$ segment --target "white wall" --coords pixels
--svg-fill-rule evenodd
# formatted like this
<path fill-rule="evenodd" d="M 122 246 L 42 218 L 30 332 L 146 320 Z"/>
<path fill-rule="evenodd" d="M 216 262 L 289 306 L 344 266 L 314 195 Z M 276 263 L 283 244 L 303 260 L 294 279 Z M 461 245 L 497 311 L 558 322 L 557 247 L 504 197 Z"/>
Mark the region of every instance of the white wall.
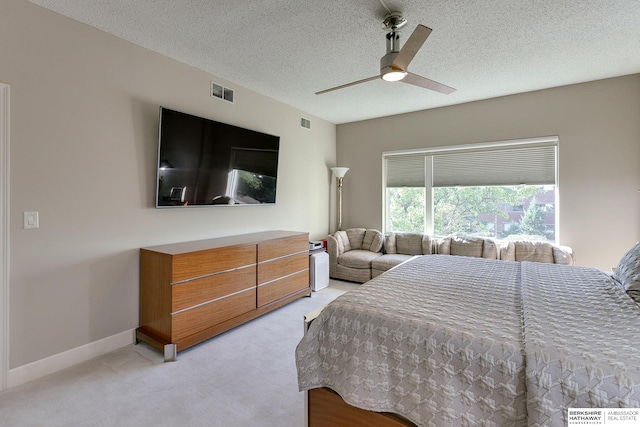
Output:
<path fill-rule="evenodd" d="M 578 265 L 594 266 L 607 270 L 616 265 L 619 259 L 640 237 L 640 112 L 640 74 L 551 89 L 401 115 L 341 125 L 337 127 L 338 165 L 351 168 L 344 181 L 344 228 L 358 226 L 382 229 L 382 197 L 381 154 L 385 151 L 483 142 L 555 135 L 559 135 L 559 243 L 573 247 Z"/>
<path fill-rule="evenodd" d="M 323 237 L 329 231 L 330 217 L 327 205 L 331 190 L 330 167 L 335 165 L 335 125 L 197 70 L 21 0 L 3 0 L 0 4 L 0 81 L 11 86 L 10 363 L 11 369 L 133 329 L 138 325 L 138 247 L 272 229 L 309 231 L 313 240 Z M 159 105 L 281 137 L 277 205 L 225 208 L 154 209 Z M 210 80 L 236 89 L 234 105 L 209 97 Z M 40 229 L 22 230 L 22 214 L 26 211 L 39 211 Z M 300 116 L 312 119 L 312 130 L 300 128 Z"/>

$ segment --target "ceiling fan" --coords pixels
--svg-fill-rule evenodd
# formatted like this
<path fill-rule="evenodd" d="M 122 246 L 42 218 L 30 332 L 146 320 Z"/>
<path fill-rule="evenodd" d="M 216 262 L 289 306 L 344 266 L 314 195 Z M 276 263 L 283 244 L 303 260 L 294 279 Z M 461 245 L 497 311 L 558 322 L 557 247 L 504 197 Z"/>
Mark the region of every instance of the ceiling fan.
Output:
<path fill-rule="evenodd" d="M 406 42 L 404 46 L 400 48 L 400 29 L 406 25 L 407 21 L 400 12 L 392 12 L 387 14 L 382 24 L 383 29 L 387 32 L 386 53 L 380 60 L 380 74 L 375 76 L 356 81 L 320 91 L 314 94 L 318 95 L 381 78 L 386 81 L 400 81 L 445 94 L 449 94 L 455 91 L 456 89 L 407 71 L 407 67 L 432 31 L 432 29 L 419 24 Z"/>

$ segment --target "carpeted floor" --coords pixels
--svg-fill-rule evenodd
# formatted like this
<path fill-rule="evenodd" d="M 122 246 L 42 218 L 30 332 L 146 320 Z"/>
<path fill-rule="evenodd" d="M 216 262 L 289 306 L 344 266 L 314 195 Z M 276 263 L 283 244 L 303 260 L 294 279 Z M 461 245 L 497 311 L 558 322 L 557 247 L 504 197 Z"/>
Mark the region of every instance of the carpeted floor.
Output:
<path fill-rule="evenodd" d="M 44 378 L 0 392 L 0 426 L 146 426 L 295 427 L 304 425 L 304 406 L 303 393 L 298 392 L 294 350 L 303 333 L 303 316 L 358 285 L 332 280 L 329 287 L 314 293 L 311 298 L 304 298 L 178 354 L 178 362 L 163 363 L 162 355 L 144 344 L 131 345 Z"/>

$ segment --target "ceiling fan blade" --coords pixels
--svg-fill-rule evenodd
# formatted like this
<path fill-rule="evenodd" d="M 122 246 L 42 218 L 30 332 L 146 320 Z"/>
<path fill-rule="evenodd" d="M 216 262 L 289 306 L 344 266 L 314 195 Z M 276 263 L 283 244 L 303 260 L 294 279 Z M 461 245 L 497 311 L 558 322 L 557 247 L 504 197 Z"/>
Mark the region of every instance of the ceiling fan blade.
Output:
<path fill-rule="evenodd" d="M 320 91 L 315 93 L 315 95 L 319 95 L 336 90 L 341 89 L 355 85 L 378 79 L 381 77 L 378 75 L 371 77 L 345 84 L 331 88 Z"/>
<path fill-rule="evenodd" d="M 439 92 L 444 94 L 448 94 L 452 93 L 457 90 L 453 88 L 424 77 L 408 72 L 404 79 L 400 81 L 407 83 L 427 89 Z"/>
<path fill-rule="evenodd" d="M 409 64 L 427 39 L 432 31 L 433 30 L 423 25 L 419 24 L 400 50 L 400 51 L 393 62 L 390 67 L 406 71 Z"/>

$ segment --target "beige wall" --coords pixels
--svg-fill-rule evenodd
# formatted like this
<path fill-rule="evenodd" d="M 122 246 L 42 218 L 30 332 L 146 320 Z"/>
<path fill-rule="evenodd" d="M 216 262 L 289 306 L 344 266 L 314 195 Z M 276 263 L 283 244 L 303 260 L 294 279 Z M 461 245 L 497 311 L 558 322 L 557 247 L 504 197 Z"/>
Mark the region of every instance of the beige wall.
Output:
<path fill-rule="evenodd" d="M 138 323 L 138 247 L 272 229 L 310 231 L 312 239 L 325 236 L 331 224 L 327 204 L 332 190 L 329 167 L 335 165 L 335 125 L 329 123 L 225 81 L 20 0 L 3 0 L 0 4 L 0 81 L 11 86 L 10 365 L 11 369 L 136 327 Z M 281 142 L 277 205 L 263 207 L 154 209 L 155 170 L 159 105 L 280 136 Z M 234 105 L 209 97 L 210 79 L 236 89 Z M 24 211 L 40 211 L 40 229 L 22 230 L 22 216 Z M 312 130 L 300 128 L 300 116 L 312 119 Z"/>
<path fill-rule="evenodd" d="M 623 77 L 533 92 L 443 108 L 341 125 L 337 129 L 338 165 L 351 168 L 344 181 L 344 209 L 343 228 L 357 226 L 382 228 L 382 198 L 381 157 L 383 151 L 473 143 L 555 135 L 559 135 L 559 242 L 573 247 L 578 264 L 598 267 L 608 270 L 615 265 L 624 252 L 640 239 L 640 118 L 640 74 Z M 425 92 L 425 96 L 440 96 Z"/>

